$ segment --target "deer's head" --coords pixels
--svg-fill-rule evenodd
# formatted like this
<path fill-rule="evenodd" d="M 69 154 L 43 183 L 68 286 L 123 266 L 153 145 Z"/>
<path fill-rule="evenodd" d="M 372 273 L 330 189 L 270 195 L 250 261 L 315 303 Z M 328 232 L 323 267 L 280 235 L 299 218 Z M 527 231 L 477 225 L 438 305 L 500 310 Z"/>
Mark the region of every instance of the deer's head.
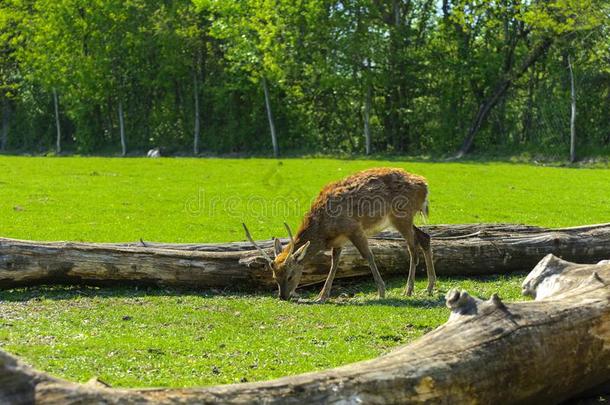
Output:
<path fill-rule="evenodd" d="M 283 300 L 289 300 L 299 284 L 304 266 L 303 262 L 310 243 L 309 241 L 294 251 L 295 242 L 289 227 L 286 223 L 285 225 L 291 240 L 289 244 L 283 247 L 279 239 L 274 238 L 274 249 L 275 257 L 273 259 L 261 248 L 255 243 L 248 230 L 245 224 L 242 224 L 248 239 L 261 254 L 262 258 L 265 259 L 267 268 L 272 271 L 273 277 L 278 286 L 279 291 L 278 297 Z"/>

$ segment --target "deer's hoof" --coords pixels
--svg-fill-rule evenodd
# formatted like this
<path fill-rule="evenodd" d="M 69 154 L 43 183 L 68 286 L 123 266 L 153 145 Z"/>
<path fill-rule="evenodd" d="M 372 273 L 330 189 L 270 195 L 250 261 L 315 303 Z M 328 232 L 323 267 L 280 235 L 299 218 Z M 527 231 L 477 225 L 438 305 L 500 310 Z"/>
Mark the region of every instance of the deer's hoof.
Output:
<path fill-rule="evenodd" d="M 327 296 L 318 296 L 314 301 L 314 303 L 322 304 L 326 302 L 327 301 L 329 297 Z"/>

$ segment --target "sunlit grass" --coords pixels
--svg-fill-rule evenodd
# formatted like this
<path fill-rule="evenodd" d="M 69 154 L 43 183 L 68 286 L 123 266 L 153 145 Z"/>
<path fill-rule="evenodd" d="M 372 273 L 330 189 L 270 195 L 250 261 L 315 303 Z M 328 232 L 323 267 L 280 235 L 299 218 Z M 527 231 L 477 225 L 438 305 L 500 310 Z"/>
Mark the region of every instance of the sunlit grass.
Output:
<path fill-rule="evenodd" d="M 257 239 L 284 235 L 284 220 L 295 226 L 322 185 L 361 169 L 376 166 L 401 167 L 428 177 L 431 189 L 431 223 L 509 222 L 551 226 L 567 226 L 608 221 L 610 210 L 610 169 L 549 168 L 507 163 L 431 163 L 392 161 L 313 159 L 270 160 L 266 159 L 149 159 L 0 157 L 0 236 L 42 240 L 128 241 L 207 242 L 245 240 L 239 223 L 246 221 Z M 252 381 L 322 369 L 374 357 L 418 337 L 446 321 L 448 314 L 442 295 L 454 285 L 486 298 L 495 291 L 508 300 L 518 299 L 521 275 L 480 279 L 440 278 L 439 289 L 432 298 L 425 295 L 425 280 L 418 279 L 415 297 L 402 297 L 406 276 L 388 281 L 388 299 L 378 301 L 370 278 L 336 284 L 330 304 L 314 305 L 279 302 L 271 292 L 205 291 L 182 291 L 170 289 L 55 287 L 0 291 L 0 347 L 53 374 L 76 381 L 86 381 L 94 375 L 115 386 L 189 386 Z M 304 298 L 313 298 L 319 287 L 303 291 Z"/>
<path fill-rule="evenodd" d="M 192 386 L 262 380 L 309 371 L 319 370 L 370 358 L 389 351 L 396 346 L 411 341 L 446 321 L 449 311 L 444 304 L 444 292 L 451 287 L 463 288 L 486 299 L 495 291 L 508 300 L 517 300 L 520 290 L 520 276 L 490 277 L 475 280 L 439 278 L 440 291 L 430 298 L 426 293 L 424 279 L 417 282 L 415 295 L 409 299 L 403 296 L 405 279 L 389 279 L 387 299 L 377 300 L 373 282 L 338 283 L 330 303 L 320 305 L 278 301 L 271 293 L 251 293 L 122 288 L 71 288 L 67 287 L 37 288 L 0 292 L 0 347 L 23 358 L 39 368 L 74 381 L 86 381 L 95 375 L 114 386 Z M 303 298 L 314 299 L 317 289 L 304 290 Z"/>
<path fill-rule="evenodd" d="M 279 161 L 268 159 L 179 159 L 53 158 L 0 157 L 0 236 L 44 240 L 120 241 L 150 240 L 173 242 L 206 242 L 245 240 L 240 223 L 245 220 L 256 238 L 284 235 L 283 221 L 296 226 L 312 200 L 324 184 L 365 168 L 377 166 L 401 167 L 427 177 L 430 183 L 431 223 L 513 222 L 555 227 L 608 221 L 610 210 L 610 169 L 571 169 L 503 163 L 431 163 L 394 161 L 311 159 L 288 159 Z"/>

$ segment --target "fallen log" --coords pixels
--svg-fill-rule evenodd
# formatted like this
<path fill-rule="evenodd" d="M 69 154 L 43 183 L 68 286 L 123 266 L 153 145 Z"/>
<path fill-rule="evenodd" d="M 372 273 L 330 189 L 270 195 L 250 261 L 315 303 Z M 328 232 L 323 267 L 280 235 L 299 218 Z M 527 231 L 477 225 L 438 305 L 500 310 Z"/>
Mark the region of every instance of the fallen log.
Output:
<path fill-rule="evenodd" d="M 452 290 L 447 295 L 447 305 L 451 310 L 449 321 L 416 341 L 378 358 L 320 372 L 282 378 L 272 381 L 190 389 L 112 389 L 97 383 L 81 385 L 58 379 L 30 368 L 8 354 L 0 352 L 0 403 L 23 404 L 73 404 L 77 403 L 124 404 L 144 404 L 149 403 L 172 404 L 216 403 L 239 404 L 363 403 L 372 404 L 407 403 L 556 403 L 568 399 L 610 380 L 610 265 L 577 265 L 549 256 L 538 266 L 550 269 L 536 276 L 540 282 L 529 285 L 535 295 L 542 280 L 552 274 L 558 281 L 559 288 L 545 298 L 527 302 L 504 303 L 494 294 L 487 302 L 473 298 L 463 291 Z"/>
<path fill-rule="evenodd" d="M 245 242 L 218 244 L 168 244 L 144 242 L 119 244 L 112 243 L 35 242 L 0 238 L 0 289 L 39 284 L 73 283 L 99 285 L 136 283 L 140 284 L 191 287 L 213 287 L 266 288 L 274 285 L 271 276 L 249 243 Z M 529 226 L 500 224 L 494 225 L 475 224 L 471 225 L 443 225 L 422 227 L 431 234 L 436 272 L 440 275 L 483 275 L 527 271 L 548 253 L 579 262 L 590 263 L 610 258 L 610 224 L 560 229 L 548 229 Z M 397 233 L 385 232 L 369 241 L 382 274 L 407 274 L 408 258 L 404 241 Z M 371 275 L 368 264 L 350 244 L 342 254 L 337 278 Z M 330 264 L 329 252 L 319 254 L 305 270 L 301 285 L 314 284 L 325 280 Z M 272 241 L 264 241 L 259 244 L 271 252 Z"/>

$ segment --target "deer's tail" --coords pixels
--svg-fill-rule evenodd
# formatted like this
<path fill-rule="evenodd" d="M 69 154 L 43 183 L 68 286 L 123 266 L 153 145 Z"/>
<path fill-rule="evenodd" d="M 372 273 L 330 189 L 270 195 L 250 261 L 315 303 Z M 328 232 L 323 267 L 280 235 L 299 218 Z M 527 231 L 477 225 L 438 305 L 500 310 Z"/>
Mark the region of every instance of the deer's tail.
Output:
<path fill-rule="evenodd" d="M 429 216 L 429 192 L 427 188 L 426 189 L 426 193 L 425 197 L 424 202 L 420 211 L 425 221 Z"/>

